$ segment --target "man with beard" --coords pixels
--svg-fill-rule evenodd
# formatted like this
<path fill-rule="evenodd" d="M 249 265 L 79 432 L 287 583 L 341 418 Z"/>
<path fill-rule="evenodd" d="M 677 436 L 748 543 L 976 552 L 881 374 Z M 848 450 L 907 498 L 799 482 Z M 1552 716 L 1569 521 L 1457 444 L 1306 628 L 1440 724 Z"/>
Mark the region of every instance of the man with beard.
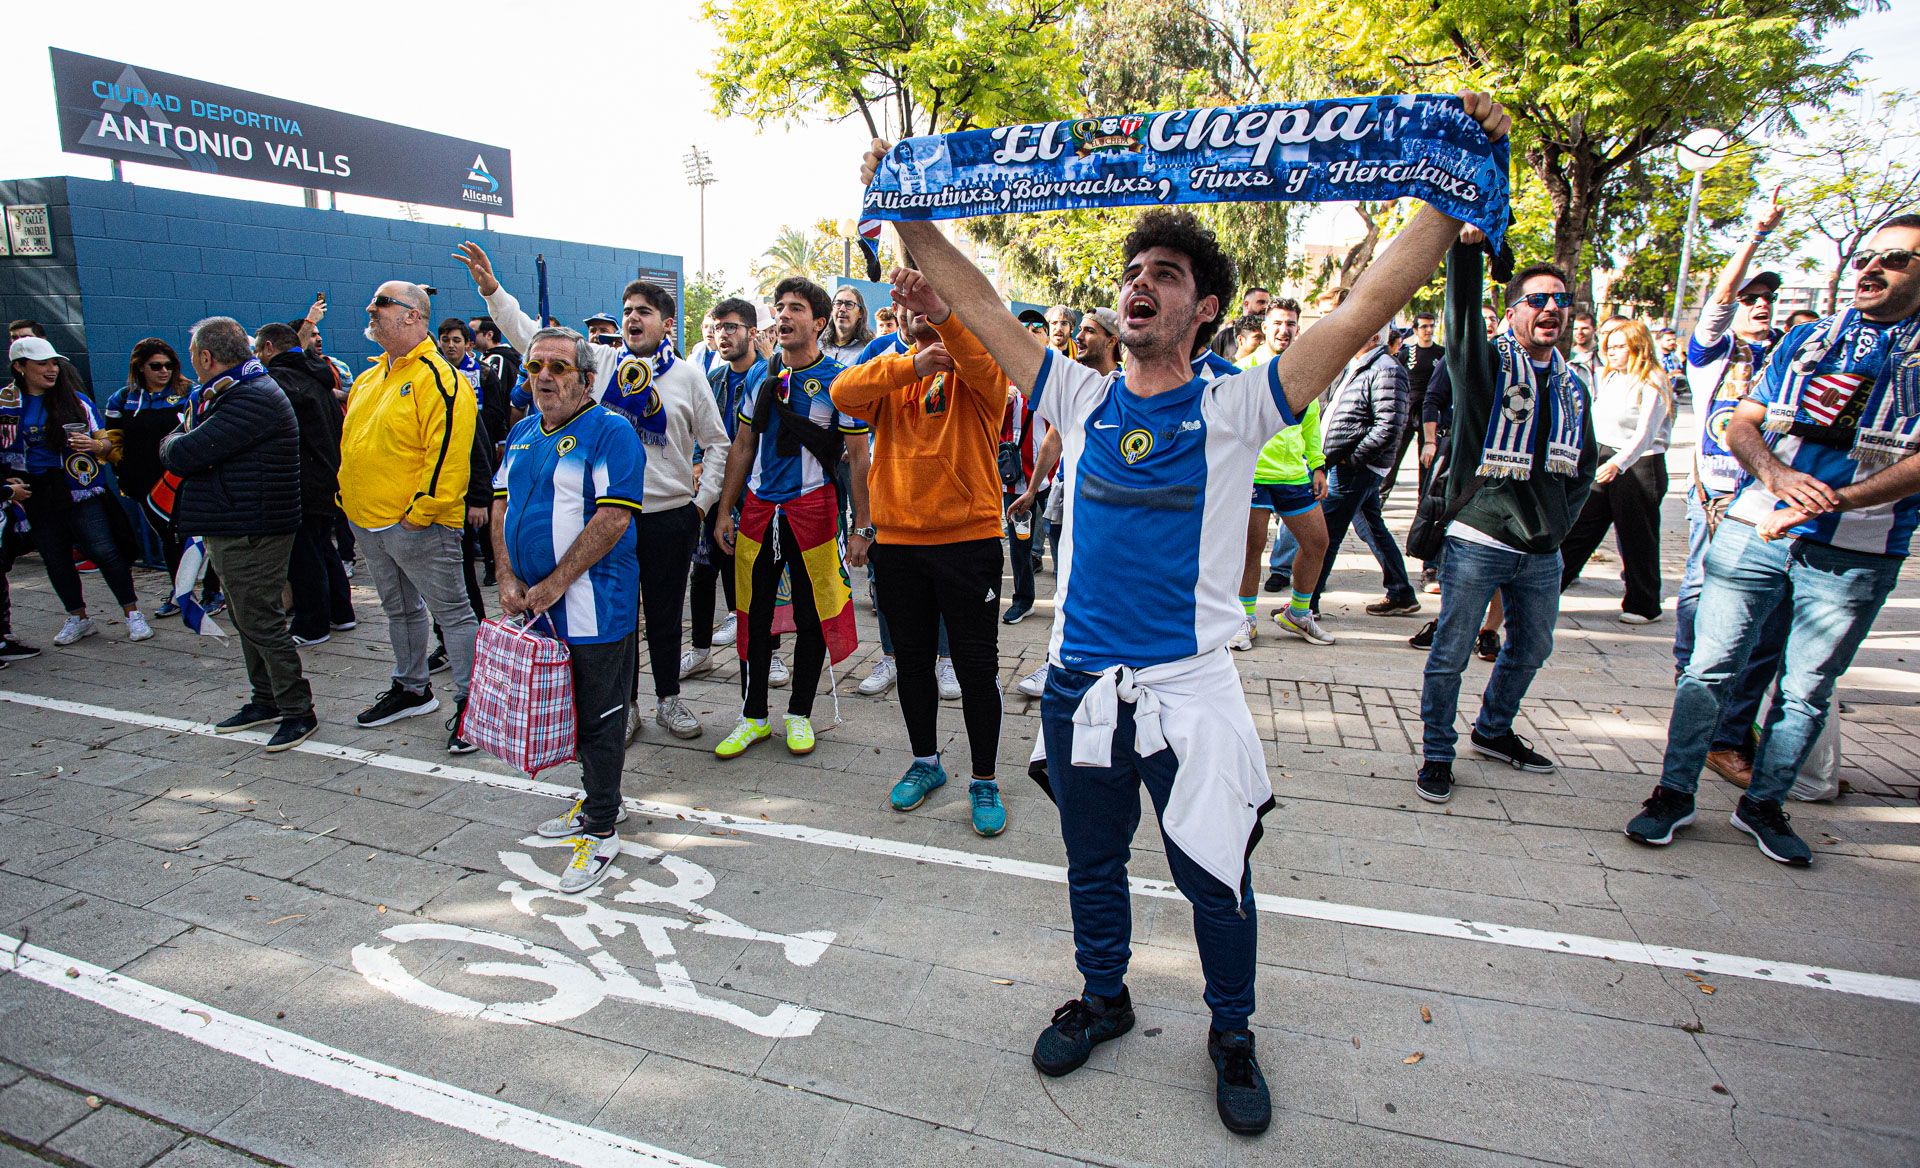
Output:
<path fill-rule="evenodd" d="M 595 395 L 632 425 L 646 451 L 644 509 L 634 523 L 639 570 L 639 588 L 656 699 L 655 723 L 678 738 L 698 738 L 703 726 L 680 697 L 681 617 L 695 547 L 706 515 L 719 495 L 731 441 L 703 375 L 692 363 L 676 356 L 670 341 L 677 315 L 673 296 L 648 280 L 633 280 L 622 291 L 622 331 L 614 344 L 592 344 Z M 512 343 L 525 347 L 538 328 L 495 277 L 488 257 L 478 245 L 467 241 L 455 254 L 468 268 L 492 315 Z M 629 744 L 640 731 L 636 668 L 627 714 L 626 733 Z M 696 488 L 693 457 L 696 444 L 702 449 L 705 469 Z"/>
<path fill-rule="evenodd" d="M 708 508 L 701 543 L 691 571 L 690 646 L 681 658 L 680 673 L 684 680 L 713 670 L 712 647 L 733 645 L 736 635 L 734 559 L 729 551 L 720 547 L 713 538 L 718 509 Z M 764 374 L 766 364 L 756 350 L 755 307 L 743 299 L 730 298 L 718 302 L 709 310 L 707 325 L 713 336 L 714 364 L 708 375 L 709 386 L 730 439 L 737 431 L 739 415 L 746 402 L 749 384 Z M 726 603 L 723 622 L 716 629 L 714 599 L 717 583 Z M 702 486 L 708 475 L 724 478 L 724 463 L 705 470 L 702 450 Z"/>
<path fill-rule="evenodd" d="M 1253 316 L 1257 319 L 1264 319 L 1272 302 L 1270 290 L 1260 287 L 1253 287 L 1243 293 L 1240 313 L 1241 317 Z M 1210 347 L 1217 354 L 1230 360 L 1236 358 L 1234 330 L 1223 327 L 1216 336 Z"/>
<path fill-rule="evenodd" d="M 1597 356 L 1597 323 L 1594 314 L 1586 309 L 1578 309 L 1573 312 L 1570 338 L 1571 346 L 1567 359 L 1571 365 L 1583 370 L 1590 376 L 1596 374 Z"/>
<path fill-rule="evenodd" d="M 1425 437 L 1421 422 L 1427 390 L 1434 371 L 1444 360 L 1445 348 L 1435 342 L 1436 314 L 1424 311 L 1416 314 L 1412 334 L 1404 339 L 1395 358 L 1407 369 L 1409 396 L 1409 425 L 1404 429 L 1386 477 L 1378 493 L 1383 504 L 1387 501 L 1397 481 L 1397 476 L 1409 446 L 1418 446 L 1417 463 L 1424 459 Z"/>
<path fill-rule="evenodd" d="M 1124 244 L 1116 308 L 1128 357 L 1124 374 L 1104 375 L 1033 342 L 1003 305 L 991 282 L 929 221 L 900 222 L 898 233 L 933 287 L 1017 386 L 1029 387 L 1041 416 L 1060 431 L 1070 468 L 1057 602 L 1042 715 L 1047 779 L 1066 847 L 1076 955 L 1085 991 L 1056 1011 L 1032 1052 L 1037 1070 L 1058 1077 L 1083 1066 L 1098 1043 L 1123 1035 L 1135 1021 L 1126 984 L 1132 921 L 1126 867 L 1144 783 L 1159 814 L 1173 880 L 1194 907 L 1197 948 L 1206 979 L 1218 1111 L 1229 1130 L 1258 1134 L 1271 1122 L 1271 1103 L 1247 1024 L 1253 1010 L 1257 920 L 1248 857 L 1259 816 L 1272 801 L 1265 760 L 1227 644 L 1244 615 L 1233 593 L 1244 550 L 1245 496 L 1259 449 L 1325 388 L 1366 336 L 1377 333 L 1426 280 L 1461 225 L 1428 206 L 1420 211 L 1360 279 L 1348 300 L 1279 358 L 1254 369 L 1208 377 L 1193 364 L 1230 309 L 1235 267 L 1214 236 L 1191 213 L 1157 208 L 1140 215 Z M 1463 104 L 1494 139 L 1505 135 L 1507 115 L 1485 94 L 1465 94 Z M 865 158 L 863 181 L 869 181 L 891 145 L 876 139 Z"/>
<path fill-rule="evenodd" d="M 1696 818 L 1694 794 L 1713 728 L 1720 723 L 1726 688 L 1767 632 L 1768 616 L 1783 600 L 1790 606 L 1777 701 L 1770 707 L 1749 784 L 1729 820 L 1771 860 L 1798 867 L 1811 865 L 1812 849 L 1793 832 L 1782 804 L 1828 717 L 1835 689 L 1899 578 L 1920 514 L 1920 307 L 1920 214 L 1906 214 L 1882 223 L 1850 261 L 1857 276 L 1851 308 L 1793 330 L 1779 343 L 1727 426 L 1727 444 L 1748 474 L 1711 543 L 1690 659 L 1676 689 L 1660 783 L 1626 831 L 1640 843 L 1663 845 Z"/>
<path fill-rule="evenodd" d="M 357 624 L 351 601 L 350 587 L 332 542 L 340 461 L 341 415 L 332 393 L 333 372 L 323 358 L 305 351 L 291 327 L 277 322 L 262 326 L 255 337 L 254 352 L 291 403 L 298 423 L 302 522 L 292 541 L 288 578 L 293 602 L 289 627 L 296 649 L 328 641 L 332 630 L 352 630 Z"/>
<path fill-rule="evenodd" d="M 1049 308 L 1045 314 L 1048 345 L 1063 356 L 1071 359 L 1076 357 L 1073 335 L 1075 322 L 1072 310 L 1066 306 L 1057 304 Z"/>
<path fill-rule="evenodd" d="M 1471 327 L 1482 306 L 1483 280 L 1479 233 L 1469 230 L 1452 250 L 1447 265 L 1448 374 L 1453 400 L 1446 534 L 1440 571 L 1441 607 L 1424 673 L 1421 706 L 1425 742 L 1415 791 L 1428 802 L 1451 799 L 1460 677 L 1475 648 L 1492 597 L 1502 595 L 1508 637 L 1495 662 L 1470 739 L 1477 752 L 1532 772 L 1551 772 L 1555 765 L 1511 729 L 1534 675 L 1551 654 L 1560 598 L 1560 546 L 1585 503 L 1598 461 L 1586 381 L 1556 349 L 1572 303 L 1565 274 L 1548 264 L 1534 264 L 1513 275 L 1506 288 L 1508 333 L 1491 342 Z"/>
<path fill-rule="evenodd" d="M 859 362 L 862 353 L 875 336 L 869 321 L 864 297 L 857 287 L 846 285 L 834 291 L 829 326 L 820 343 L 822 351 L 844 366 L 851 367 Z"/>

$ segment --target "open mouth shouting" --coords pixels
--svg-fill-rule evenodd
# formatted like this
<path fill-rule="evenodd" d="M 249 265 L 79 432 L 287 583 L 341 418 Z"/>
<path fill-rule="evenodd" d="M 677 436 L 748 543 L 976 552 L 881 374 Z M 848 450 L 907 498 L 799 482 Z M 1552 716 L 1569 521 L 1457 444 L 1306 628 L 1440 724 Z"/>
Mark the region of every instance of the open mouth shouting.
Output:
<path fill-rule="evenodd" d="M 1151 295 L 1143 292 L 1133 292 L 1127 296 L 1122 306 L 1123 321 L 1128 326 L 1135 328 L 1143 328 L 1158 315 L 1158 305 Z"/>

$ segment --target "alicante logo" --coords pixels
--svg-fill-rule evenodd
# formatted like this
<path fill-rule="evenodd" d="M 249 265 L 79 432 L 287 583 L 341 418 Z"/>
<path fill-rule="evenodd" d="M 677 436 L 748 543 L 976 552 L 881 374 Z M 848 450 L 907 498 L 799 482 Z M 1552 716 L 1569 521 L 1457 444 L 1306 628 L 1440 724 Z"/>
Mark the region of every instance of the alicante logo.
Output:
<path fill-rule="evenodd" d="M 504 206 L 505 200 L 498 192 L 499 184 L 489 170 L 483 156 L 477 154 L 465 178 L 461 192 L 462 201 L 493 206 Z"/>
<path fill-rule="evenodd" d="M 1123 458 L 1129 465 L 1137 463 L 1154 449 L 1154 438 L 1152 432 L 1138 428 L 1129 431 L 1121 438 L 1119 447 Z"/>
<path fill-rule="evenodd" d="M 630 396 L 644 392 L 651 384 L 653 373 L 649 362 L 637 358 L 629 357 L 621 363 L 617 371 L 616 379 L 623 396 Z"/>
<path fill-rule="evenodd" d="M 1143 148 L 1142 133 L 1147 121 L 1137 114 L 1090 119 L 1082 119 L 1072 123 L 1071 132 L 1076 154 L 1083 156 L 1099 153 L 1138 152 Z"/>

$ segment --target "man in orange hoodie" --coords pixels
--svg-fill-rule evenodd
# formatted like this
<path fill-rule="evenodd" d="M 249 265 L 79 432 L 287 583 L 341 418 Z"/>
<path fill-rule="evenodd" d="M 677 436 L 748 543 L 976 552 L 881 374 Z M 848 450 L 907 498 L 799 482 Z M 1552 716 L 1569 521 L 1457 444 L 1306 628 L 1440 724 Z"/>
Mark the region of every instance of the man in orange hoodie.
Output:
<path fill-rule="evenodd" d="M 912 353 L 877 357 L 843 372 L 830 387 L 835 406 L 844 413 L 870 421 L 874 436 L 868 495 L 877 536 L 870 553 L 880 605 L 894 640 L 900 702 L 915 758 L 891 794 L 891 805 L 902 812 L 915 809 L 948 780 L 936 746 L 938 701 L 934 668 L 938 629 L 943 619 L 958 680 L 972 760 L 971 807 L 973 830 L 986 837 L 1001 833 L 1007 820 L 994 776 L 1002 711 L 998 681 L 997 624 L 1002 567 L 1001 484 L 995 455 L 1010 386 L 1002 370 L 917 271 L 901 268 L 892 272 L 893 299 L 915 344 Z"/>

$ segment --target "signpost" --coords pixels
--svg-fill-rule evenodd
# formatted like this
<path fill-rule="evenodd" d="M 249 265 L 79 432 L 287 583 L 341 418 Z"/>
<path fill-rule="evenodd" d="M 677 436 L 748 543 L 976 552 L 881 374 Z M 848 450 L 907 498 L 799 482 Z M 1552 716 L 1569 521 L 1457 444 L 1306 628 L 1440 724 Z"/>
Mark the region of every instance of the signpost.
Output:
<path fill-rule="evenodd" d="M 50 52 L 62 149 L 68 152 L 276 183 L 505 216 L 512 216 L 511 155 L 506 149 L 210 83 L 148 68 L 52 48 Z"/>
<path fill-rule="evenodd" d="M 1682 309 L 1688 296 L 1687 286 L 1692 250 L 1697 229 L 1698 213 L 1705 171 L 1723 161 L 1731 142 L 1723 132 L 1704 128 L 1689 135 L 1675 148 L 1679 166 L 1692 172 L 1691 190 L 1670 327 L 1678 334 Z"/>

